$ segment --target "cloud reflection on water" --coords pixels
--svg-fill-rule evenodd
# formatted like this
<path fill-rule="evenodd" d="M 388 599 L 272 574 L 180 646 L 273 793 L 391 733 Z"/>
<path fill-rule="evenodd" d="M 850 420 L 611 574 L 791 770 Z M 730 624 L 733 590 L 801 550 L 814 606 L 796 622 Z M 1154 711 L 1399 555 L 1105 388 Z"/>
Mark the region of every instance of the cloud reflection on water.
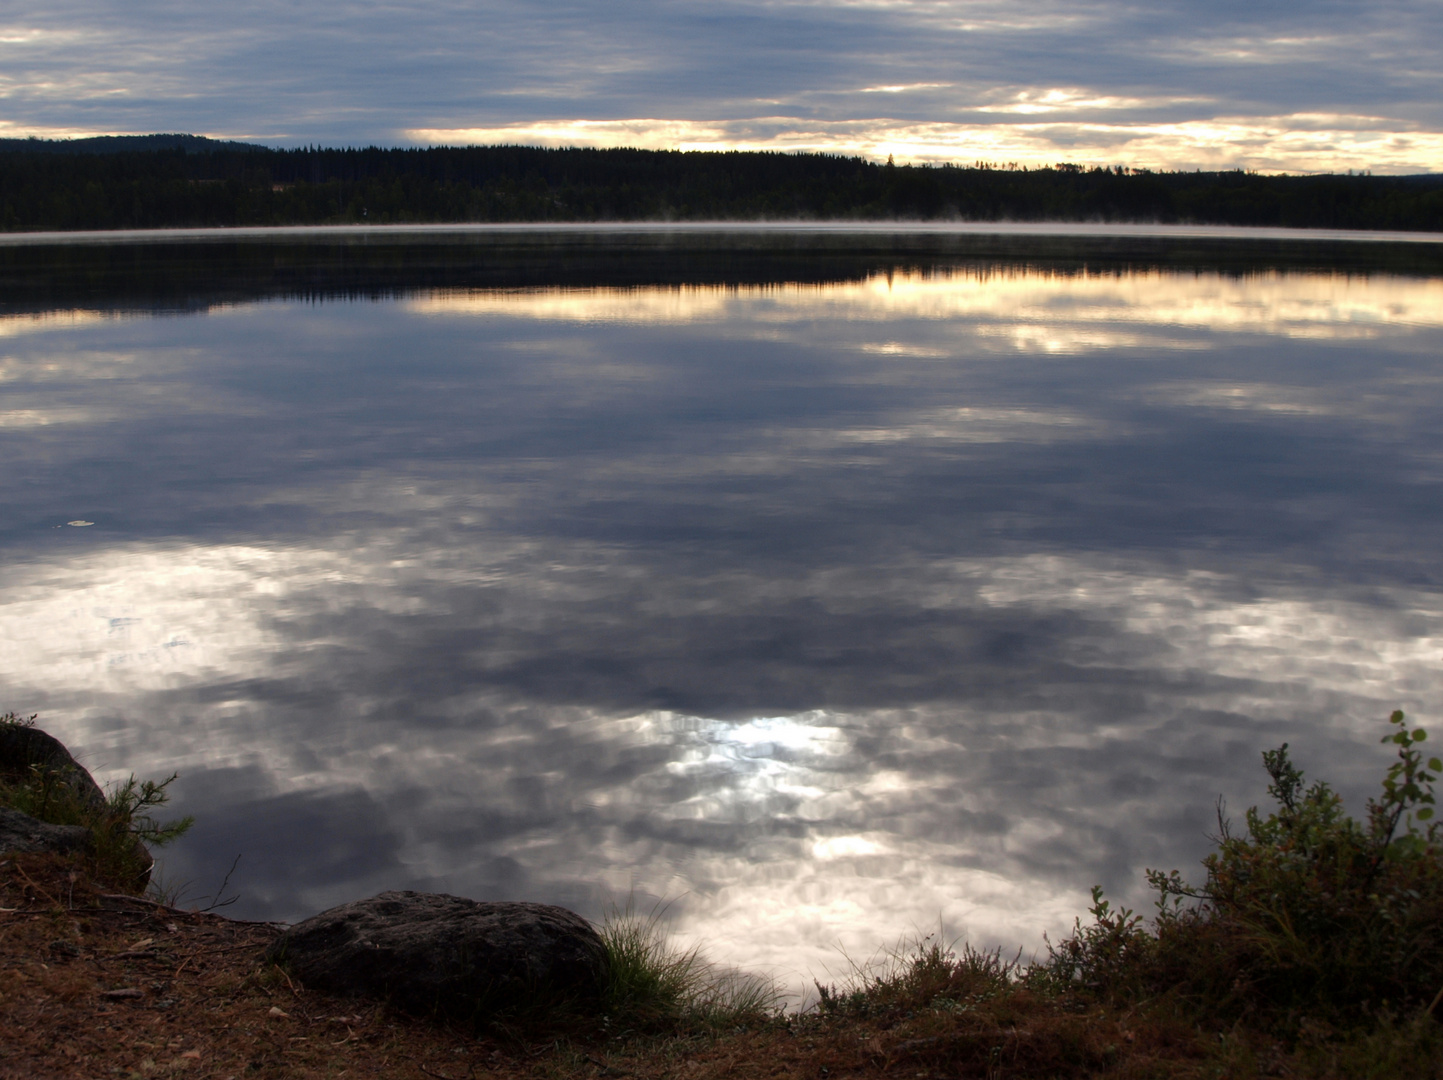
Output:
<path fill-rule="evenodd" d="M 1009 267 L 946 272 L 877 274 L 858 282 L 821 285 L 782 284 L 747 288 L 688 287 L 623 289 L 447 290 L 407 301 L 408 310 L 427 316 L 485 316 L 549 321 L 660 324 L 722 322 L 744 313 L 746 325 L 792 324 L 806 317 L 890 322 L 900 319 L 1021 321 L 1057 327 L 1072 323 L 1202 329 L 1210 333 L 1248 332 L 1295 337 L 1338 338 L 1375 333 L 1383 326 L 1443 324 L 1443 281 L 1436 279 L 1373 279 L 1349 275 L 1260 273 L 1241 277 L 1214 273 L 1184 274 L 1163 271 L 1087 274 L 1067 274 Z"/>
<path fill-rule="evenodd" d="M 1093 880 L 1126 893 L 1146 865 L 1189 867 L 1202 850 L 1217 794 L 1243 806 L 1261 796 L 1258 750 L 1291 738 L 1304 764 L 1358 797 L 1386 756 L 1368 745 L 1376 719 L 1398 704 L 1426 718 L 1438 698 L 1443 596 L 1436 564 L 1439 281 L 1426 279 L 1166 274 L 1061 275 L 885 276 L 825 287 L 445 293 L 397 303 L 243 305 L 201 318 L 109 322 L 6 337 L 0 410 L 103 411 L 8 437 L 9 559 L 0 574 L 0 672 L 8 706 L 38 712 L 102 774 L 180 772 L 179 801 L 202 822 L 168 862 L 173 874 L 213 886 L 238 851 L 247 913 L 290 918 L 372 890 L 407 886 L 571 903 L 590 914 L 625 896 L 677 897 L 678 926 L 727 960 L 800 974 L 938 921 L 985 942 L 1037 943 L 1080 911 Z M 96 528 L 54 530 L 79 515 Z"/>

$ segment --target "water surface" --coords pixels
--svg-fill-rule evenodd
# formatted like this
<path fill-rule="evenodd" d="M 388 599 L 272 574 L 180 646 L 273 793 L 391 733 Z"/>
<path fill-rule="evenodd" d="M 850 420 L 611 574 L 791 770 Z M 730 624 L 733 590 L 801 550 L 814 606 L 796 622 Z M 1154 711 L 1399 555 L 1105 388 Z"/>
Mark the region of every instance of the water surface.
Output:
<path fill-rule="evenodd" d="M 737 240 L 554 236 L 289 245 L 265 241 L 5 249 L 0 324 L 0 709 L 35 712 L 103 778 L 180 772 L 174 807 L 200 822 L 165 858 L 165 877 L 212 892 L 236 856 L 237 916 L 289 919 L 389 887 L 559 902 L 596 917 L 611 903 L 671 899 L 676 929 L 725 959 L 800 982 L 920 929 L 1032 949 L 1071 924 L 1094 882 L 1136 901 L 1144 866 L 1194 868 L 1222 796 L 1237 814 L 1264 796 L 1258 751 L 1288 739 L 1305 770 L 1335 780 L 1357 809 L 1386 764 L 1381 718 L 1395 706 L 1434 721 L 1442 656 L 1443 280 L 1433 251 L 1153 240 L 885 237 Z"/>

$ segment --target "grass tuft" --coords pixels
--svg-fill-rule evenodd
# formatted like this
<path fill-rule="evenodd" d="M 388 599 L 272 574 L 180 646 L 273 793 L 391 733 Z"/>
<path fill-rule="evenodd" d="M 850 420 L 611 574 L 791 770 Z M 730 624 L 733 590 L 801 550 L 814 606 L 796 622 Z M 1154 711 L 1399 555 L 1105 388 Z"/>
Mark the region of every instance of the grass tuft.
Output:
<path fill-rule="evenodd" d="M 663 924 L 664 909 L 658 908 L 643 917 L 628 904 L 624 909 L 613 909 L 599 929 L 608 957 L 608 979 L 601 998 L 605 1023 L 616 1035 L 658 1033 L 664 1031 L 720 1031 L 764 1023 L 779 1012 L 780 992 L 770 979 L 717 966 L 705 958 L 698 948 L 680 949 L 670 943 Z"/>
<path fill-rule="evenodd" d="M 979 950 L 967 944 L 944 946 L 934 933 L 915 939 L 906 939 L 867 965 L 852 964 L 852 975 L 839 986 L 814 982 L 818 992 L 817 1011 L 825 1017 L 884 1020 L 928 1010 L 958 1013 L 1017 988 L 1021 970 L 1017 959 L 1004 960 L 1000 950 Z"/>

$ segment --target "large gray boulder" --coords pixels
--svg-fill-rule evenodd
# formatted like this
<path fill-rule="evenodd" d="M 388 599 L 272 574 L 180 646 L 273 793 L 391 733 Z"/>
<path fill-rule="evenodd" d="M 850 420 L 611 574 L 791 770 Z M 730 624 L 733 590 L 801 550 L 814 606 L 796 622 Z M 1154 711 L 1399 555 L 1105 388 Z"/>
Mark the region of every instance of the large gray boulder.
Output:
<path fill-rule="evenodd" d="M 485 903 L 450 895 L 392 891 L 329 909 L 286 930 L 269 949 L 266 958 L 284 964 L 309 987 L 343 995 L 380 998 L 408 1012 L 480 1019 L 493 1014 L 568 1003 L 583 1005 L 598 998 L 607 972 L 606 953 L 599 935 L 587 920 L 561 907 L 530 903 Z"/>
<path fill-rule="evenodd" d="M 0 807 L 0 853 L 69 852 L 83 847 L 90 840 L 90 830 L 81 826 L 64 826 L 45 823 L 13 808 Z"/>

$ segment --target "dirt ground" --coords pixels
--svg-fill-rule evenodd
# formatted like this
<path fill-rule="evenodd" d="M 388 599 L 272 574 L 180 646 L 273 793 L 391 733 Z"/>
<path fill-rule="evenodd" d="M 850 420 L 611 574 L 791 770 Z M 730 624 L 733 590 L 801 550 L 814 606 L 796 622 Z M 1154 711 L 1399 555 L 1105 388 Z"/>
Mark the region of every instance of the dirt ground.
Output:
<path fill-rule="evenodd" d="M 1030 1001 L 1023 995 L 984 1007 L 868 1020 L 784 1017 L 747 1031 L 640 1036 L 598 1028 L 582 1035 L 482 1032 L 392 1013 L 379 1005 L 307 991 L 260 957 L 280 928 L 176 909 L 102 890 L 57 856 L 10 855 L 0 865 L 0 1079 L 192 1077 L 196 1078 L 361 1077 L 522 1080 L 645 1080 L 861 1080 L 868 1077 L 920 1078 L 1065 1076 L 1162 1077 L 1198 1075 L 1202 1063 L 1191 1031 L 1146 1025 L 1134 1030 L 1123 1018 L 1060 1003 Z"/>

